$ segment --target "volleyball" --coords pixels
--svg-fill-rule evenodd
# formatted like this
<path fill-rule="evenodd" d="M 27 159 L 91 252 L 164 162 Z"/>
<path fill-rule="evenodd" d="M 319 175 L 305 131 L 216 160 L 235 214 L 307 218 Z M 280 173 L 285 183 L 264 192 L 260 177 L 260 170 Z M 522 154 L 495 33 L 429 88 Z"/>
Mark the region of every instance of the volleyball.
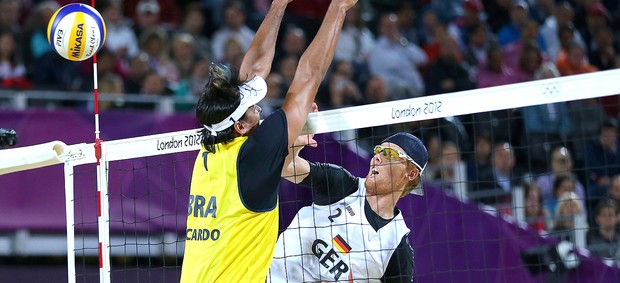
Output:
<path fill-rule="evenodd" d="M 52 16 L 48 24 L 47 31 L 47 38 L 50 45 L 55 52 L 67 59 L 73 61 L 82 61 L 91 58 L 104 44 L 106 37 L 106 27 L 103 19 L 99 12 L 89 5 L 78 3 L 72 3 L 59 8 Z"/>

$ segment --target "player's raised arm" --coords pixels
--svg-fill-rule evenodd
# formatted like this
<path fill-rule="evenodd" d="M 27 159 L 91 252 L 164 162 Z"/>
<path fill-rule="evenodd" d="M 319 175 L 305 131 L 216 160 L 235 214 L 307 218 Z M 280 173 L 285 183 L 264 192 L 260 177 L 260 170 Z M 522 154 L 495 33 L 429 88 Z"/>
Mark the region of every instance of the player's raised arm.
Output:
<path fill-rule="evenodd" d="M 309 134 L 307 135 L 303 135 L 298 137 L 293 145 L 289 147 L 289 153 L 285 159 L 281 175 L 285 179 L 296 184 L 297 184 L 304 180 L 310 174 L 310 165 L 308 161 L 300 157 L 299 152 L 306 146 L 315 147 L 319 146 L 314 138 L 314 134 Z M 312 104 L 312 112 L 318 112 L 318 105 L 315 103 Z"/>
<path fill-rule="evenodd" d="M 254 38 L 248 50 L 245 55 L 241 65 L 239 74 L 241 80 L 250 79 L 255 76 L 266 78 L 270 71 L 275 52 L 276 39 L 278 34 L 279 29 L 286 7 L 292 0 L 274 0 L 271 5 L 267 14 L 256 33 Z"/>
<path fill-rule="evenodd" d="M 330 64 L 331 64 L 347 10 L 354 6 L 357 0 L 333 0 L 330 5 L 319 30 L 315 37 L 301 57 L 295 75 L 282 106 L 287 118 L 288 128 L 288 144 L 292 145 L 300 133 L 305 123 L 320 84 L 323 79 Z"/>

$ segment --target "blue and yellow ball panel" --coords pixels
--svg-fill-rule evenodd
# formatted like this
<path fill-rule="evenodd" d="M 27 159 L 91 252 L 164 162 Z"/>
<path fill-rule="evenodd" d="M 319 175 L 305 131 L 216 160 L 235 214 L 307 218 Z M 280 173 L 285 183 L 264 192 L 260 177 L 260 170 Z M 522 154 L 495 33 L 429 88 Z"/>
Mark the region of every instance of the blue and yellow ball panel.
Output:
<path fill-rule="evenodd" d="M 53 50 L 66 59 L 73 61 L 83 61 L 93 56 L 104 44 L 106 37 L 106 28 L 105 23 L 102 17 L 95 9 L 88 5 L 79 3 L 72 3 L 64 6 L 57 10 L 52 16 L 49 22 L 47 30 L 47 35 L 48 41 Z"/>

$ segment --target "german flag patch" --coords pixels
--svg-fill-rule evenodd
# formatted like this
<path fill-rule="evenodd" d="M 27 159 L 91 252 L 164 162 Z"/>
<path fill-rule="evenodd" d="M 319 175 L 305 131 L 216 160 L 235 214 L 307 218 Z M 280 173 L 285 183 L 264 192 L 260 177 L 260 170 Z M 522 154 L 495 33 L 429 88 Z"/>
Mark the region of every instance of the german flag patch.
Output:
<path fill-rule="evenodd" d="M 334 237 L 332 241 L 335 247 L 344 255 L 348 254 L 350 252 L 351 248 L 349 244 L 338 234 L 336 237 Z"/>

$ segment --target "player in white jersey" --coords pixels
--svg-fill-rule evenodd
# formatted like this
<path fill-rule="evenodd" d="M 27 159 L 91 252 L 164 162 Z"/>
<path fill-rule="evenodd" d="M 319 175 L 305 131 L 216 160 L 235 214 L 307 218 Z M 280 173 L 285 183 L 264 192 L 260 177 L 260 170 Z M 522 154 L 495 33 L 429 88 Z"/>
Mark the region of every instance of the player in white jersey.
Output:
<path fill-rule="evenodd" d="M 380 282 L 411 282 L 413 273 L 413 253 L 406 237 L 410 232 L 403 219 L 402 214 L 396 206 L 398 200 L 409 193 L 422 194 L 420 186 L 420 176 L 428 161 L 428 152 L 419 138 L 407 133 L 398 133 L 387 138 L 375 148 L 368 175 L 364 178 L 354 176 L 344 168 L 333 164 L 312 163 L 298 156 L 301 147 L 295 148 L 287 158 L 282 174 L 287 180 L 313 189 L 314 201 L 312 205 L 302 208 L 285 231 L 279 237 L 267 282 L 315 282 L 319 281 Z"/>

